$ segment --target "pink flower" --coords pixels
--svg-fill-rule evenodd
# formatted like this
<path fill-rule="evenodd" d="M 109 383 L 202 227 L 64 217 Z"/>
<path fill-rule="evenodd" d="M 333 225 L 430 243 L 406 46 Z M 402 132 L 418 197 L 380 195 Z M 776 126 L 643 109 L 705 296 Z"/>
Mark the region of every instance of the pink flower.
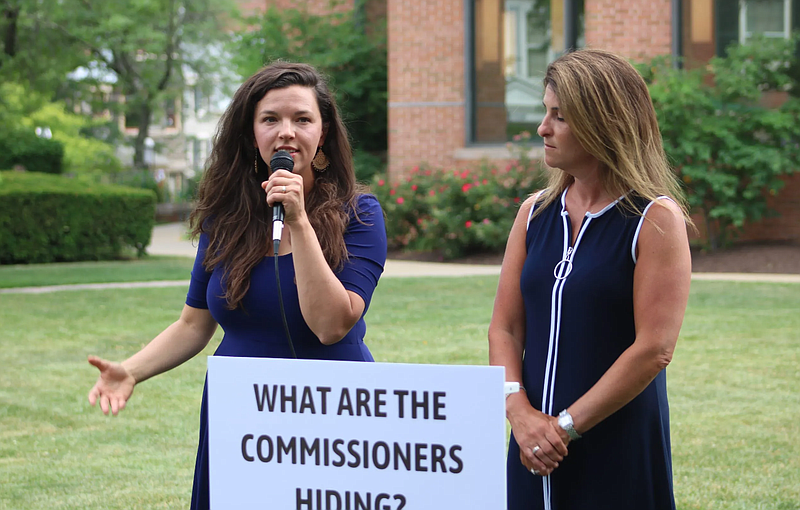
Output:
<path fill-rule="evenodd" d="M 418 187 L 416 184 L 413 184 L 411 187 L 412 190 L 415 191 L 419 188 Z"/>
<path fill-rule="evenodd" d="M 417 224 L 421 226 L 423 223 L 423 222 L 422 218 L 418 218 L 417 220 Z"/>
<path fill-rule="evenodd" d="M 462 186 L 462 192 L 466 193 L 472 186 L 472 184 L 471 183 L 467 183 Z"/>
<path fill-rule="evenodd" d="M 469 171 L 468 170 L 464 170 L 461 174 L 460 177 L 463 179 L 467 179 L 469 175 Z"/>
<path fill-rule="evenodd" d="M 418 172 L 419 172 L 419 166 L 416 166 L 412 168 L 411 173 L 414 174 Z"/>
<path fill-rule="evenodd" d="M 483 179 L 482 183 L 483 185 L 487 185 L 488 183 L 488 179 Z"/>
<path fill-rule="evenodd" d="M 519 203 L 520 201 L 520 197 L 514 197 L 513 201 L 515 202 L 513 203 Z"/>
<path fill-rule="evenodd" d="M 395 195 L 396 193 L 396 189 L 392 188 L 389 193 L 391 195 Z"/>
<path fill-rule="evenodd" d="M 429 192 L 430 197 L 431 196 L 434 196 L 435 194 L 435 190 L 431 189 Z"/>
<path fill-rule="evenodd" d="M 383 186 L 385 185 L 385 181 L 382 179 L 381 178 L 378 182 L 378 186 Z"/>
<path fill-rule="evenodd" d="M 402 197 L 398 197 L 396 201 L 397 203 L 402 205 L 404 202 L 404 198 Z"/>
<path fill-rule="evenodd" d="M 472 224 L 472 222 L 471 220 L 467 220 L 465 223 L 465 227 L 467 228 L 471 228 Z"/>
<path fill-rule="evenodd" d="M 484 218 L 482 222 L 484 223 L 482 224 L 490 224 L 491 222 L 488 218 Z"/>

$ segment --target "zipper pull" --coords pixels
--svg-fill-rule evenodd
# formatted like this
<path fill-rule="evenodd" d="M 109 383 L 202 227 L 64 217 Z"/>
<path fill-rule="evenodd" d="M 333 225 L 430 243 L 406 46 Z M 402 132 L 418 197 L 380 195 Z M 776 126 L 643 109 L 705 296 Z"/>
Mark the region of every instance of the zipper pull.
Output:
<path fill-rule="evenodd" d="M 554 271 L 554 275 L 557 280 L 562 280 L 566 278 L 572 270 L 572 262 L 571 260 L 574 250 L 572 246 L 570 246 L 563 260 L 562 260 L 555 266 Z"/>

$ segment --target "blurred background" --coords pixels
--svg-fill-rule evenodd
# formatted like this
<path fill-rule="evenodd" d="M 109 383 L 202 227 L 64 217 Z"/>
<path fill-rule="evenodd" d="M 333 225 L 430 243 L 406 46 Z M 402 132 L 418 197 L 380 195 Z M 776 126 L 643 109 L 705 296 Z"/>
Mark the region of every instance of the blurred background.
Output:
<path fill-rule="evenodd" d="M 541 141 L 534 133 L 542 115 L 542 80 L 547 64 L 570 48 L 592 47 L 609 49 L 633 60 L 647 81 L 657 110 L 667 152 L 685 188 L 698 229 L 692 236 L 695 247 L 710 252 L 742 242 L 800 243 L 800 121 L 796 29 L 800 27 L 800 0 L 430 0 L 122 0 L 110 3 L 88 0 L 0 0 L 0 170 L 10 171 L 44 172 L 85 183 L 113 184 L 154 191 L 156 222 L 185 221 L 212 145 L 217 122 L 241 81 L 274 58 L 311 62 L 330 76 L 352 136 L 358 179 L 371 185 L 387 211 L 392 249 L 433 252 L 447 258 L 501 251 L 517 205 L 542 182 Z M 0 258 L 4 262 L 32 261 L 17 255 Z M 0 215 L 20 212 L 0 208 Z M 149 240 L 136 241 L 143 251 Z"/>

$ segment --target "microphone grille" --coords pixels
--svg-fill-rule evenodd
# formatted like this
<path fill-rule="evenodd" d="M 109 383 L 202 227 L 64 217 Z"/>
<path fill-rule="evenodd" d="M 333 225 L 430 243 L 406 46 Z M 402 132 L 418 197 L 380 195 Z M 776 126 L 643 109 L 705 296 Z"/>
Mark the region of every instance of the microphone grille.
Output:
<path fill-rule="evenodd" d="M 270 161 L 270 167 L 272 171 L 279 169 L 285 169 L 283 170 L 293 171 L 294 161 L 288 151 L 282 150 L 278 150 L 272 157 Z"/>

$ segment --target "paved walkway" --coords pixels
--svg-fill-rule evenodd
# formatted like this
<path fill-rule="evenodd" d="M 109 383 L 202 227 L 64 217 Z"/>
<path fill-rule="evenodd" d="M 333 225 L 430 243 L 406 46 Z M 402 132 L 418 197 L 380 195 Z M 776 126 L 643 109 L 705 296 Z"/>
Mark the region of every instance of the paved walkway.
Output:
<path fill-rule="evenodd" d="M 383 277 L 436 276 L 500 275 L 500 265 L 479 265 L 427 262 L 387 260 Z M 196 254 L 196 246 L 186 238 L 186 226 L 180 222 L 155 226 L 150 246 L 146 249 L 149 255 L 164 255 L 185 256 L 194 258 Z"/>
<path fill-rule="evenodd" d="M 483 265 L 390 260 L 386 262 L 383 277 L 423 277 L 427 276 L 444 277 L 452 277 L 482 275 L 500 275 L 500 265 Z M 150 246 L 146 250 L 150 255 L 163 255 L 196 257 L 196 246 L 187 238 L 183 222 L 155 226 Z M 0 294 L 34 294 L 68 290 L 188 286 L 188 280 L 172 280 L 166 281 L 84 284 L 0 289 Z M 786 283 L 800 283 L 800 275 L 756 273 L 693 273 L 692 280 L 701 280 Z"/>

